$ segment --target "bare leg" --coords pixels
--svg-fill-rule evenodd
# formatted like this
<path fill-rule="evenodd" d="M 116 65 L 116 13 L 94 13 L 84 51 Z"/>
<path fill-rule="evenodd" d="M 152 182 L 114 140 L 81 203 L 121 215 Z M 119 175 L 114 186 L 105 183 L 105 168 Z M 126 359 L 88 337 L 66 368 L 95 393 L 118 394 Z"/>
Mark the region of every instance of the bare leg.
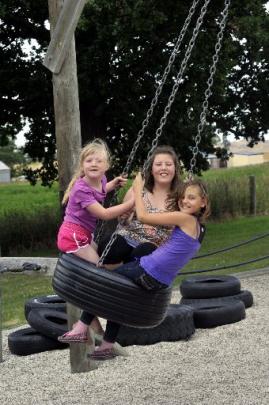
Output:
<path fill-rule="evenodd" d="M 113 270 L 119 267 L 124 263 L 122 261 L 121 263 L 113 264 L 104 264 L 100 267 L 102 267 L 108 270 Z"/>
<path fill-rule="evenodd" d="M 100 346 L 96 347 L 95 351 L 102 351 L 107 349 L 111 349 L 113 348 L 115 343 L 113 343 L 103 340 Z"/>
<path fill-rule="evenodd" d="M 91 245 L 91 246 L 97 253 L 98 246 L 94 240 L 92 240 Z"/>
<path fill-rule="evenodd" d="M 89 246 L 80 249 L 76 252 L 74 252 L 75 255 L 96 265 L 97 264 L 99 260 L 99 256 L 92 246 L 91 245 L 87 245 Z"/>
<path fill-rule="evenodd" d="M 91 323 L 90 326 L 93 330 L 96 333 L 100 335 L 103 335 L 104 333 L 104 331 L 100 322 L 98 318 L 96 316 Z"/>

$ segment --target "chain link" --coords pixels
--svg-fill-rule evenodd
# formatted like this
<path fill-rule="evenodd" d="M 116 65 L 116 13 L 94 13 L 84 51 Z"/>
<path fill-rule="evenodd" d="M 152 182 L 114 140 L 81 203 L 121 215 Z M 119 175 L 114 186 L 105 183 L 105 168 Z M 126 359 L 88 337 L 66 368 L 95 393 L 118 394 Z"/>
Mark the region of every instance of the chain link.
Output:
<path fill-rule="evenodd" d="M 223 37 L 228 15 L 229 7 L 232 0 L 225 0 L 225 5 L 220 23 L 220 29 L 217 36 L 217 42 L 215 46 L 215 53 L 213 57 L 213 61 L 210 70 L 210 75 L 207 81 L 207 88 L 205 91 L 205 96 L 204 101 L 202 105 L 202 111 L 200 115 L 200 121 L 197 128 L 197 134 L 195 138 L 195 146 L 193 147 L 192 154 L 193 154 L 190 163 L 190 168 L 188 174 L 188 178 L 191 179 L 194 177 L 194 170 L 196 165 L 197 159 L 196 159 L 199 152 L 199 145 L 201 141 L 201 134 L 205 125 L 206 121 L 206 117 L 208 110 L 208 100 L 212 93 L 212 89 L 213 81 L 216 70 L 216 66 L 219 59 L 219 53 L 221 48 Z"/>
<path fill-rule="evenodd" d="M 125 167 L 123 170 L 123 174 L 128 174 L 135 155 L 140 142 L 144 135 L 146 129 L 149 123 L 149 120 L 153 114 L 154 110 L 156 106 L 164 85 L 170 72 L 172 66 L 174 62 L 189 25 L 192 17 L 200 0 L 194 0 L 191 7 L 190 7 L 188 15 L 181 30 L 181 31 L 174 48 L 171 54 L 167 65 L 165 69 L 162 77 L 158 85 L 154 96 L 151 102 L 150 108 L 147 112 L 146 117 L 142 123 L 142 127 L 138 133 L 137 138 L 134 144 L 131 152 L 128 159 Z"/>
<path fill-rule="evenodd" d="M 213 62 L 210 68 L 210 75 L 207 81 L 207 88 L 205 91 L 205 99 L 203 103 L 203 108 L 200 117 L 200 122 L 197 129 L 197 134 L 195 138 L 195 145 L 193 149 L 193 154 L 190 165 L 189 178 L 193 178 L 193 171 L 196 164 L 196 158 L 199 151 L 199 145 L 201 141 L 201 133 L 204 127 L 206 119 L 206 114 L 208 110 L 208 100 L 212 93 L 213 78 L 216 72 L 216 66 L 218 61 L 225 28 L 230 4 L 232 0 L 225 0 L 225 6 L 222 14 L 222 18 L 220 24 L 220 30 L 217 37 L 217 42 L 215 46 L 215 53 L 213 57 Z M 162 133 L 164 125 L 165 125 L 180 84 L 197 37 L 210 0 L 206 0 L 201 10 L 201 13 L 198 19 L 195 27 L 184 58 L 182 63 L 170 96 L 168 100 L 168 103 L 164 110 L 164 114 L 160 121 L 160 125 L 156 132 L 156 136 L 152 143 L 152 146 L 147 157 L 148 162 L 158 143 L 158 141 Z M 154 101 L 156 97 L 156 104 L 159 95 L 157 90 L 149 111 L 146 118 L 143 122 L 142 128 L 135 143 L 132 151 L 127 162 L 125 169 L 130 167 L 129 158 L 132 163 L 133 158 L 148 122 L 147 123 L 147 118 L 151 116 L 153 112 L 153 108 L 155 107 Z M 119 223 L 103 253 L 97 265 L 101 265 L 116 238 L 119 225 Z M 163 75 L 166 79 L 171 67 L 171 65 L 168 73 Z M 146 167 L 144 164 L 144 171 Z"/>
<path fill-rule="evenodd" d="M 206 120 L 206 116 L 208 109 L 208 100 L 212 93 L 213 80 L 216 70 L 216 66 L 218 61 L 228 14 L 228 12 L 231 0 L 225 0 L 225 6 L 222 14 L 222 18 L 220 24 L 220 30 L 217 36 L 217 42 L 215 46 L 215 53 L 213 57 L 213 62 L 210 68 L 210 76 L 207 82 L 207 88 L 205 91 L 205 97 L 199 123 L 197 129 L 197 134 L 195 138 L 195 145 L 193 149 L 193 155 L 190 163 L 189 178 L 193 178 L 193 173 L 196 163 L 196 158 L 199 152 L 199 146 L 201 139 L 201 133 L 204 127 Z M 160 121 L 160 125 L 156 132 L 156 136 L 152 143 L 152 146 L 147 157 L 148 162 L 158 143 L 158 141 L 162 133 L 164 125 L 165 125 L 180 84 L 197 37 L 210 0 L 206 0 L 201 10 L 201 13 L 198 19 L 190 41 L 184 58 L 182 62 L 180 70 L 178 74 L 166 107 L 165 106 L 164 114 Z M 153 112 L 153 110 L 157 103 L 158 98 L 168 74 L 174 61 L 177 50 L 174 54 L 177 45 L 176 45 L 166 68 L 160 84 L 152 101 L 151 106 L 143 123 L 142 128 L 138 133 L 138 137 L 134 145 L 123 173 L 128 172 L 141 139 L 144 134 L 144 131 Z M 103 253 L 97 265 L 102 265 L 104 258 L 107 254 L 116 237 L 119 225 L 118 225 Z M 195 0 L 190 10 L 191 13 L 192 8 L 197 5 L 198 1 Z M 195 9 L 194 7 L 191 17 Z M 144 164 L 144 171 L 146 167 Z M 182 41 L 183 37 L 179 40 Z M 185 35 L 186 30 L 184 32 Z"/>
<path fill-rule="evenodd" d="M 164 125 L 166 124 L 167 118 L 169 114 L 180 84 L 182 80 L 185 70 L 193 48 L 205 15 L 207 10 L 207 7 L 210 1 L 211 0 L 206 0 L 201 10 L 200 16 L 198 17 L 195 28 L 194 28 L 192 36 L 189 42 L 185 56 L 181 64 L 181 66 L 175 81 L 172 91 L 168 100 L 168 104 L 166 106 L 164 110 L 164 114 L 160 121 L 160 125 L 157 130 L 155 138 L 152 143 L 152 146 L 148 154 L 143 170 L 146 171 L 148 163 L 151 156 L 158 143 L 158 141 L 162 133 Z"/>
<path fill-rule="evenodd" d="M 185 35 L 193 15 L 200 0 L 194 0 L 191 6 L 187 17 L 182 28 L 176 43 L 172 52 L 169 58 L 169 60 L 162 77 L 158 85 L 154 96 L 151 102 L 150 108 L 147 112 L 146 117 L 142 123 L 142 127 L 138 133 L 136 140 L 134 144 L 122 173 L 123 176 L 128 174 L 136 153 L 141 140 L 144 136 L 145 130 L 149 124 L 149 121 L 153 113 L 156 106 L 164 85 L 171 70 L 171 68 L 179 51 L 180 47 Z M 99 261 L 99 264 L 102 264 L 104 258 L 110 249 L 111 246 L 115 239 L 116 229 L 109 243 L 105 249 Z M 95 238 L 96 242 L 98 242 L 103 232 L 104 226 L 104 222 L 102 222 L 98 232 Z M 111 202 L 111 205 L 116 202 L 117 196 L 114 196 Z"/>

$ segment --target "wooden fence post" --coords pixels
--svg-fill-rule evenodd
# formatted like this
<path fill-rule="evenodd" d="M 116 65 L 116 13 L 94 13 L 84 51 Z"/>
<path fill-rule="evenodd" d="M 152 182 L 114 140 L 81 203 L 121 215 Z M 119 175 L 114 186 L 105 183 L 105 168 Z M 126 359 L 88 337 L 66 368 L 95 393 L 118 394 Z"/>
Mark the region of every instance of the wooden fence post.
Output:
<path fill-rule="evenodd" d="M 256 215 L 256 179 L 254 175 L 250 175 L 249 178 L 249 186 L 250 200 L 250 204 L 249 209 L 250 215 Z"/>

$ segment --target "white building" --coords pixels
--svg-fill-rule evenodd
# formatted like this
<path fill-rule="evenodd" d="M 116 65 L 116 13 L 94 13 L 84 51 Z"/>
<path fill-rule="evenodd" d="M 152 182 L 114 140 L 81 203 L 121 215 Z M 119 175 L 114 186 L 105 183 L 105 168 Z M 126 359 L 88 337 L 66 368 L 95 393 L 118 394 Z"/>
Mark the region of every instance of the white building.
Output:
<path fill-rule="evenodd" d="M 9 167 L 4 163 L 1 160 L 0 162 L 0 183 L 9 183 L 11 180 L 11 171 Z"/>

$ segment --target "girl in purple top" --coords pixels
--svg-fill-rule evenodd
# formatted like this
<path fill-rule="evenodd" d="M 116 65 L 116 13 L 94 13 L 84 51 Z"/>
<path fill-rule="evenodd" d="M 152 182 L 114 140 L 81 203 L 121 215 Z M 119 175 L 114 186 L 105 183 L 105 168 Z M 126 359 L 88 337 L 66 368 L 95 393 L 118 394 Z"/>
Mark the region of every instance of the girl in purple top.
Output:
<path fill-rule="evenodd" d="M 181 191 L 175 196 L 174 201 L 177 205 L 179 211 L 159 213 L 147 213 L 141 193 L 143 188 L 143 181 L 140 173 L 138 174 L 133 184 L 137 216 L 140 221 L 151 225 L 167 225 L 174 226 L 171 236 L 166 242 L 150 254 L 130 263 L 127 263 L 114 270 L 114 271 L 131 279 L 143 288 L 149 290 L 154 290 L 170 286 L 181 268 L 196 254 L 200 247 L 204 232 L 204 228 L 201 224 L 209 214 L 209 201 L 205 186 L 198 180 L 190 181 L 184 184 Z M 113 348 L 120 326 L 114 322 L 108 321 L 102 344 L 89 356 L 96 360 L 103 360 L 115 357 Z M 86 325 L 90 325 L 95 316 L 87 313 L 80 321 Z M 63 334 L 58 340 L 66 342 L 68 341 Z"/>
<path fill-rule="evenodd" d="M 72 253 L 92 263 L 97 264 L 99 257 L 96 251 L 97 249 L 92 239 L 92 235 L 95 229 L 96 225 L 98 219 L 107 220 L 117 217 L 133 208 L 134 204 L 134 199 L 112 207 L 104 208 L 102 204 L 106 196 L 106 193 L 126 183 L 127 179 L 120 176 L 107 183 L 105 173 L 109 167 L 110 154 L 106 144 L 100 139 L 95 139 L 82 149 L 80 154 L 78 167 L 67 189 L 63 199 L 63 204 L 67 203 L 64 220 L 58 232 L 57 243 L 59 250 L 68 253 Z"/>

